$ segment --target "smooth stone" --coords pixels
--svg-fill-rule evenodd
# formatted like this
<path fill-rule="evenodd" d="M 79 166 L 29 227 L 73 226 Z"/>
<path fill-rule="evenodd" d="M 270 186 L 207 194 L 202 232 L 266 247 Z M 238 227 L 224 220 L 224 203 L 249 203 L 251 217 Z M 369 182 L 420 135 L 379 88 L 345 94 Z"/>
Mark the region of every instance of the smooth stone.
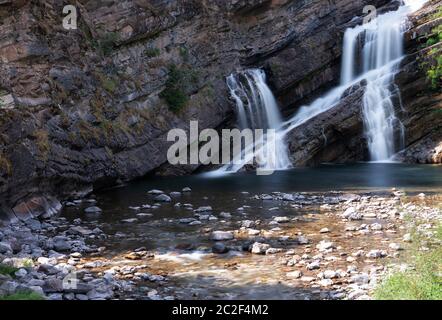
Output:
<path fill-rule="evenodd" d="M 290 219 L 289 218 L 284 216 L 285 217 L 276 217 L 272 220 L 279 223 L 286 223 L 290 222 Z"/>
<path fill-rule="evenodd" d="M 254 254 L 265 254 L 266 252 L 270 247 L 270 246 L 271 245 L 258 242 L 255 242 L 251 247 L 251 253 Z"/>
<path fill-rule="evenodd" d="M 128 219 L 119 220 L 123 223 L 133 223 L 138 221 L 138 219 L 136 218 L 130 218 Z"/>
<path fill-rule="evenodd" d="M 309 239 L 307 237 L 300 235 L 302 236 L 298 236 L 296 239 L 296 241 L 299 243 L 297 244 L 304 245 L 310 244 L 308 243 L 310 242 Z"/>
<path fill-rule="evenodd" d="M 334 244 L 332 242 L 328 241 L 322 240 L 316 247 L 320 252 L 328 250 L 334 248 Z"/>
<path fill-rule="evenodd" d="M 194 210 L 195 213 L 209 212 L 213 211 L 212 207 L 210 206 L 204 206 L 200 207 Z"/>
<path fill-rule="evenodd" d="M 401 248 L 400 244 L 395 243 L 391 243 L 390 245 L 389 243 L 389 248 L 396 251 L 402 250 L 402 246 Z"/>
<path fill-rule="evenodd" d="M 184 187 L 182 190 L 182 192 L 190 192 L 193 190 L 189 187 Z"/>
<path fill-rule="evenodd" d="M 217 241 L 221 241 L 230 240 L 234 239 L 234 236 L 232 232 L 226 231 L 214 231 L 213 233 L 212 231 L 211 237 L 210 235 L 211 240 Z"/>
<path fill-rule="evenodd" d="M 286 273 L 287 278 L 288 277 L 289 278 L 298 279 L 302 277 L 303 275 L 303 273 L 301 271 L 297 270 L 292 272 Z"/>
<path fill-rule="evenodd" d="M 156 201 L 161 202 L 170 202 L 172 201 L 171 197 L 165 194 L 161 194 L 157 196 L 153 199 Z"/>
<path fill-rule="evenodd" d="M 148 194 L 155 195 L 159 195 L 165 193 L 161 190 L 155 189 L 148 191 Z"/>
<path fill-rule="evenodd" d="M 323 233 L 328 233 L 331 231 L 327 228 L 323 228 L 318 232 Z"/>
<path fill-rule="evenodd" d="M 94 214 L 101 213 L 102 211 L 102 209 L 96 206 L 91 206 L 93 207 L 89 207 L 84 210 L 85 213 L 90 214 Z"/>
<path fill-rule="evenodd" d="M 181 196 L 181 192 L 171 192 L 169 195 L 172 197 L 180 197 Z"/>
<path fill-rule="evenodd" d="M 0 242 L 0 254 L 12 253 L 12 248 L 10 244 L 6 242 Z"/>
<path fill-rule="evenodd" d="M 224 254 L 228 252 L 229 250 L 229 249 L 225 244 L 221 242 L 216 242 L 212 247 L 212 252 L 216 254 Z"/>
<path fill-rule="evenodd" d="M 320 268 L 320 261 L 318 260 L 316 260 L 308 264 L 307 265 L 307 269 L 310 270 L 315 270 Z"/>
<path fill-rule="evenodd" d="M 223 218 L 228 219 L 232 217 L 231 213 L 227 212 L 222 212 L 218 215 Z"/>

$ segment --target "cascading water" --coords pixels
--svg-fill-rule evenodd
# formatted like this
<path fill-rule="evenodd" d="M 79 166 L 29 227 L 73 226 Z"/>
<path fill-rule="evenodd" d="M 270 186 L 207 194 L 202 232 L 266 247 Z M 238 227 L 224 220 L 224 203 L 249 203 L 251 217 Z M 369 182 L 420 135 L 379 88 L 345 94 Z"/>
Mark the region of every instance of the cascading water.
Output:
<path fill-rule="evenodd" d="M 395 131 L 399 132 L 400 147 L 403 147 L 404 133 L 403 125 L 395 116 L 393 100 L 397 90 L 394 84 L 394 78 L 403 55 L 403 27 L 408 15 L 422 7 L 427 0 L 405 0 L 398 10 L 380 15 L 367 24 L 347 29 L 344 35 L 341 81 L 340 85 L 308 106 L 301 107 L 297 114 L 286 122 L 284 132 L 288 132 L 318 115 L 334 107 L 339 101 L 345 90 L 364 79 L 367 83 L 363 99 L 363 110 L 364 124 L 371 161 L 383 161 L 391 159 L 397 149 L 395 143 Z M 358 48 L 362 40 L 362 49 Z"/>
<path fill-rule="evenodd" d="M 266 76 L 263 70 L 257 69 L 251 69 L 242 72 L 230 75 L 227 79 L 227 83 L 231 95 L 235 102 L 239 121 L 239 125 L 241 129 L 279 129 L 282 124 L 282 118 L 280 114 L 276 100 L 271 90 L 266 83 Z M 287 147 L 281 134 L 276 133 L 275 146 L 275 154 L 265 159 L 264 164 L 259 164 L 261 169 L 272 170 L 280 170 L 288 168 L 291 165 L 288 157 Z M 258 147 L 256 144 L 247 146 L 242 153 L 234 156 L 234 161 L 218 170 L 219 173 L 226 172 L 236 172 L 246 164 L 251 162 L 257 153 L 257 148 L 265 148 L 265 146 Z"/>
<path fill-rule="evenodd" d="M 341 77 L 341 84 L 322 97 L 316 100 L 310 105 L 301 107 L 297 113 L 289 120 L 277 127 L 277 122 L 273 124 L 277 128 L 278 140 L 284 142 L 284 138 L 287 133 L 322 113 L 334 107 L 340 100 L 343 94 L 347 89 L 365 79 L 367 83 L 363 99 L 363 110 L 364 124 L 371 160 L 376 161 L 382 161 L 389 160 L 397 149 L 395 142 L 395 131 L 399 131 L 402 141 L 404 129 L 402 125 L 395 115 L 393 100 L 395 94 L 394 77 L 403 56 L 403 27 L 408 15 L 422 7 L 429 0 L 403 0 L 403 4 L 395 11 L 380 15 L 369 23 L 346 30 L 344 37 Z M 240 123 L 248 123 L 250 117 L 247 113 L 254 114 L 253 104 L 247 94 L 245 107 L 239 88 L 243 87 L 232 75 L 227 82 L 237 105 Z M 229 165 L 222 168 L 217 172 L 236 172 L 246 164 L 241 165 Z M 246 159 L 250 159 L 253 148 L 246 148 Z M 287 153 L 285 153 L 284 164 L 288 159 Z M 362 50 L 358 45 L 362 42 Z"/>
<path fill-rule="evenodd" d="M 393 103 L 393 98 L 397 94 L 394 85 L 394 78 L 403 55 L 403 23 L 409 13 L 417 9 L 427 1 L 421 0 L 408 0 L 396 11 L 384 14 L 369 23 L 346 30 L 344 37 L 343 59 L 341 75 L 341 85 L 344 86 L 361 77 L 367 80 L 366 90 L 363 99 L 363 119 L 371 161 L 385 161 L 390 159 L 398 149 L 396 144 L 395 132 L 399 131 L 399 148 L 403 148 L 404 134 L 403 126 L 395 114 L 395 107 Z M 358 44 L 362 41 L 362 48 L 358 48 Z"/>

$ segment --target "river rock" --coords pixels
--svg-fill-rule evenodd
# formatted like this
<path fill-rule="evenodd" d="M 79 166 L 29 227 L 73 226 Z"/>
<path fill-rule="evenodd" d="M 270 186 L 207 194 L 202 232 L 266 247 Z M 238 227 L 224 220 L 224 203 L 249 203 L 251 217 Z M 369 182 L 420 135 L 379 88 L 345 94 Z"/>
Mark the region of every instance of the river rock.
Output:
<path fill-rule="evenodd" d="M 12 248 L 10 244 L 6 242 L 0 242 L 0 254 L 12 253 Z"/>
<path fill-rule="evenodd" d="M 229 249 L 225 244 L 221 242 L 216 242 L 212 247 L 212 252 L 218 254 L 224 254 L 228 252 L 229 250 Z"/>
<path fill-rule="evenodd" d="M 324 240 L 323 240 L 315 247 L 321 252 L 325 251 L 331 249 L 335 248 L 334 247 L 334 244 L 332 242 Z"/>
<path fill-rule="evenodd" d="M 389 246 L 390 249 L 397 251 L 402 250 L 402 246 L 401 248 L 400 244 L 396 243 L 390 243 Z"/>
<path fill-rule="evenodd" d="M 230 219 L 232 217 L 231 213 L 227 212 L 221 212 L 219 215 L 220 217 L 226 219 Z"/>
<path fill-rule="evenodd" d="M 345 218 L 349 220 L 361 220 L 362 218 L 362 214 L 358 213 L 354 207 L 350 207 L 346 209 L 342 215 L 344 219 Z"/>
<path fill-rule="evenodd" d="M 171 197 L 165 194 L 159 194 L 161 195 L 157 195 L 154 199 L 155 201 L 162 202 L 170 202 L 172 201 Z"/>
<path fill-rule="evenodd" d="M 302 277 L 303 275 L 303 273 L 301 271 L 297 270 L 295 271 L 286 273 L 286 276 L 289 278 L 298 279 Z"/>
<path fill-rule="evenodd" d="M 96 206 L 91 206 L 93 207 L 89 207 L 84 210 L 85 213 L 88 214 L 97 214 L 102 212 L 102 209 Z"/>
<path fill-rule="evenodd" d="M 297 237 L 296 240 L 298 244 L 302 245 L 306 245 L 310 243 L 309 239 L 306 237 L 301 235 Z"/>
<path fill-rule="evenodd" d="M 215 231 L 213 232 L 212 233 L 210 237 L 212 241 L 223 241 L 230 240 L 234 239 L 234 236 L 232 232 L 226 231 Z"/>
<path fill-rule="evenodd" d="M 320 260 L 316 260 L 308 264 L 306 265 L 308 266 L 306 266 L 308 270 L 315 270 L 320 268 Z"/>
<path fill-rule="evenodd" d="M 190 192 L 193 190 L 189 187 L 184 187 L 182 190 L 182 192 L 188 193 L 186 192 Z"/>
<path fill-rule="evenodd" d="M 285 217 L 276 217 L 272 220 L 278 223 L 286 223 L 290 222 L 290 219 L 289 218 L 284 216 Z"/>
<path fill-rule="evenodd" d="M 270 247 L 270 246 L 271 245 L 262 243 L 256 242 L 251 246 L 251 253 L 256 254 L 265 254 L 266 252 Z"/>
<path fill-rule="evenodd" d="M 210 206 L 204 206 L 200 207 L 194 210 L 195 213 L 209 212 L 213 211 L 212 207 Z"/>
<path fill-rule="evenodd" d="M 155 189 L 148 191 L 148 194 L 153 195 L 159 195 L 165 193 L 161 190 Z"/>
<path fill-rule="evenodd" d="M 366 255 L 367 258 L 381 258 L 387 256 L 387 253 L 385 251 L 377 249 L 373 249 L 375 250 L 370 250 Z"/>
<path fill-rule="evenodd" d="M 251 220 L 243 220 L 245 221 L 241 221 L 241 227 L 248 228 L 253 228 L 255 226 L 255 222 Z"/>

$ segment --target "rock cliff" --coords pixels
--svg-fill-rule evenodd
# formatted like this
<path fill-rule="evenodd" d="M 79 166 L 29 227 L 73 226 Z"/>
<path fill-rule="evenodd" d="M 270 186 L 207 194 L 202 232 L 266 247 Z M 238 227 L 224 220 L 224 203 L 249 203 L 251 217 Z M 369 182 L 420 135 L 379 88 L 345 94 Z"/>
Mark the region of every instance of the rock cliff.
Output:
<path fill-rule="evenodd" d="M 290 114 L 302 103 L 319 95 L 338 81 L 343 31 L 349 26 L 360 23 L 364 5 L 375 5 L 381 11 L 397 7 L 398 1 L 376 0 L 229 0 L 187 0 L 177 1 L 155 0 L 82 0 L 72 1 L 79 14 L 78 30 L 65 30 L 62 25 L 63 3 L 56 0 L 0 0 L 0 199 L 3 214 L 24 219 L 32 215 L 51 214 L 60 207 L 59 199 L 87 193 L 93 189 L 141 177 L 157 169 L 166 162 L 167 132 L 173 128 L 188 129 L 189 120 L 199 120 L 199 129 L 219 127 L 232 120 L 233 110 L 225 84 L 225 77 L 233 71 L 251 66 L 264 68 L 283 109 Z M 346 129 L 358 133 L 351 142 L 332 125 L 344 115 L 332 110 L 327 148 L 320 147 L 323 142 L 316 135 L 314 122 L 309 129 L 319 143 L 308 148 L 315 152 L 307 155 L 302 145 L 292 147 L 301 164 L 309 164 L 327 160 L 334 161 L 359 159 L 364 157 L 360 142 L 362 130 L 355 123 L 358 111 L 357 107 L 348 111 Z M 425 86 L 425 72 L 419 73 L 418 80 L 413 80 L 417 68 L 411 59 L 400 78 L 411 87 Z M 410 119 L 409 145 L 417 143 L 430 132 Z M 422 116 L 414 95 L 404 96 L 414 120 Z M 438 104 L 432 95 L 427 104 L 429 108 Z M 358 99 L 355 95 L 347 101 L 355 106 Z M 410 53 L 419 54 L 416 49 L 410 49 Z M 415 25 L 425 23 L 418 18 Z M 325 114 L 316 121 L 325 121 Z M 440 4 L 437 0 L 431 10 Z"/>

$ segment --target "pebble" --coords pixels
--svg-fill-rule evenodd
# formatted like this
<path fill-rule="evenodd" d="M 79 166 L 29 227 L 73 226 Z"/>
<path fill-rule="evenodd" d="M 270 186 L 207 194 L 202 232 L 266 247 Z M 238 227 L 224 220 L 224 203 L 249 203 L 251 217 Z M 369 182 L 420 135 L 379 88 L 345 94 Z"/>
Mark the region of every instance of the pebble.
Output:
<path fill-rule="evenodd" d="M 230 240 L 234 239 L 234 236 L 232 232 L 226 231 L 214 231 L 213 233 L 212 231 L 211 237 L 210 235 L 211 240 L 218 241 L 223 241 Z"/>
<path fill-rule="evenodd" d="M 280 223 L 286 223 L 290 222 L 290 219 L 289 218 L 284 216 L 285 217 L 275 217 L 274 220 L 275 222 Z"/>
<path fill-rule="evenodd" d="M 216 254 L 224 254 L 228 252 L 229 250 L 229 249 L 225 244 L 221 242 L 216 242 L 212 247 L 212 252 Z"/>
<path fill-rule="evenodd" d="M 93 207 L 89 207 L 84 210 L 85 213 L 90 214 L 97 214 L 102 212 L 102 209 L 96 206 L 91 206 Z"/>
<path fill-rule="evenodd" d="M 289 278 L 298 279 L 302 277 L 303 275 L 303 273 L 301 271 L 297 270 L 292 272 L 286 273 L 287 278 L 288 277 Z"/>
<path fill-rule="evenodd" d="M 227 212 L 222 212 L 218 215 L 222 218 L 229 219 L 232 217 L 231 213 Z"/>
<path fill-rule="evenodd" d="M 328 233 L 331 231 L 327 228 L 323 228 L 318 232 L 323 233 Z"/>
<path fill-rule="evenodd" d="M 172 201 L 171 197 L 165 194 L 159 194 L 161 195 L 157 195 L 154 199 L 155 201 L 162 202 L 170 202 Z"/>
<path fill-rule="evenodd" d="M 324 240 L 322 240 L 316 247 L 320 252 L 335 248 L 334 247 L 334 244 L 332 242 Z"/>
<path fill-rule="evenodd" d="M 161 190 L 155 189 L 148 191 L 148 194 L 155 195 L 159 195 L 165 193 Z"/>
<path fill-rule="evenodd" d="M 270 246 L 271 245 L 262 243 L 256 242 L 251 246 L 251 253 L 256 254 L 265 254 L 266 252 L 270 247 Z"/>
<path fill-rule="evenodd" d="M 195 213 L 209 212 L 213 211 L 212 207 L 210 206 L 204 206 L 200 207 L 194 210 Z"/>
<path fill-rule="evenodd" d="M 401 248 L 400 244 L 394 243 L 390 243 L 389 246 L 390 249 L 397 251 L 402 250 L 402 246 Z"/>

